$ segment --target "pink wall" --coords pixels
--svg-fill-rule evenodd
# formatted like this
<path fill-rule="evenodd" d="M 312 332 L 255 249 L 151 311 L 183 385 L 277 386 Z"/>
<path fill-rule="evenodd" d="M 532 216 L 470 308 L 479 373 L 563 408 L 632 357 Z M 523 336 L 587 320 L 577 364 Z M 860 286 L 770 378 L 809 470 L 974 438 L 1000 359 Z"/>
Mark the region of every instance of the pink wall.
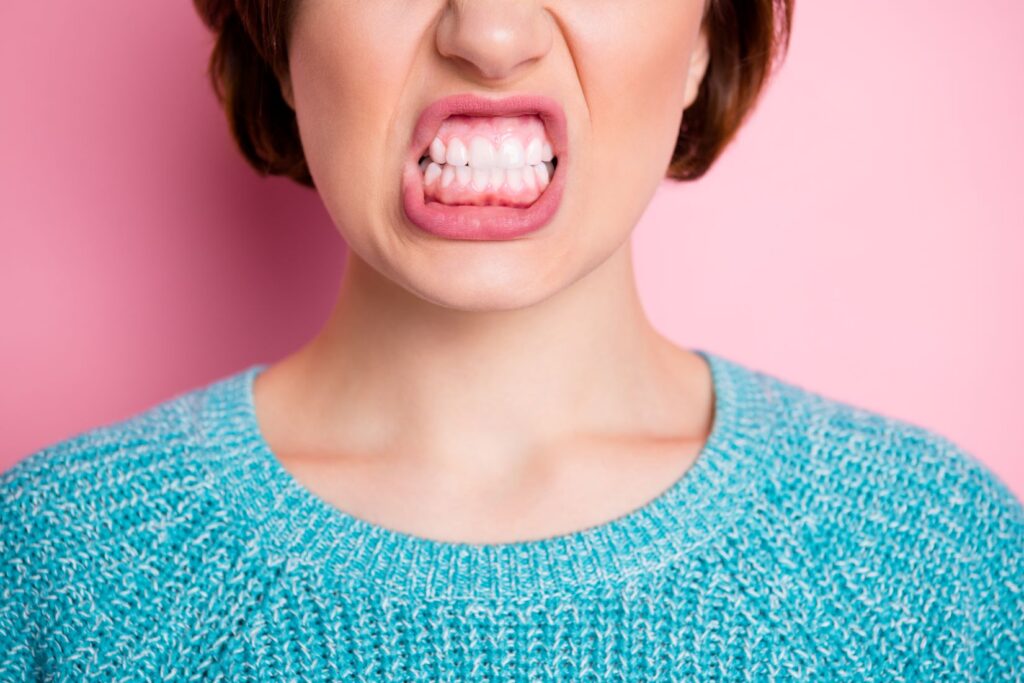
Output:
<path fill-rule="evenodd" d="M 1024 384 L 1024 137 L 1019 125 L 1024 96 L 1023 4 L 1010 0 L 980 3 L 908 0 L 898 3 L 800 2 L 790 57 L 747 127 L 709 175 L 694 185 L 663 187 L 634 238 L 643 293 L 656 324 L 681 343 L 708 348 L 834 397 L 933 428 L 962 443 L 1024 497 L 1024 432 L 1019 428 Z M 5 4 L 0 11 L 0 372 L 0 469 L 47 443 L 121 417 L 249 363 L 276 359 L 313 334 L 328 311 L 340 276 L 344 248 L 314 194 L 280 179 L 258 179 L 235 152 L 203 73 L 210 39 L 186 2 L 146 3 L 128 0 L 57 2 Z"/>

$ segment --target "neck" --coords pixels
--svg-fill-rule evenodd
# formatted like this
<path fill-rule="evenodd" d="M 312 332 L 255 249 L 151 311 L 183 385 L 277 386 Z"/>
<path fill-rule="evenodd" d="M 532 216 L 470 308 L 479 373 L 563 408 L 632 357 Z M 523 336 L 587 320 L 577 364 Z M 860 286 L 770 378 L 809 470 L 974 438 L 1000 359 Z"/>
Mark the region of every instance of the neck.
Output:
<path fill-rule="evenodd" d="M 451 309 L 422 299 L 382 276 L 351 251 L 338 300 L 326 325 L 311 342 L 281 363 L 279 391 L 302 426 L 295 425 L 292 437 L 317 440 L 296 445 L 297 449 L 364 453 L 397 452 L 442 463 L 460 461 L 458 454 L 473 453 L 508 462 L 573 439 L 640 434 L 661 438 L 697 433 L 706 426 L 705 365 L 695 354 L 677 348 L 656 332 L 647 320 L 636 289 L 629 240 L 621 249 L 598 268 L 542 302 L 518 309 L 480 312 Z"/>

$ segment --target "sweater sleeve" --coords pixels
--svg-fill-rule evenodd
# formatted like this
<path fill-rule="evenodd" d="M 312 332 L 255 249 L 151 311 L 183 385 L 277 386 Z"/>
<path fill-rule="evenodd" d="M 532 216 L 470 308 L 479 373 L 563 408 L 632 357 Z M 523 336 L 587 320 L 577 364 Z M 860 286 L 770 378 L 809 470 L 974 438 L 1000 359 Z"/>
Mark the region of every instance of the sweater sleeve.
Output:
<path fill-rule="evenodd" d="M 963 525 L 965 540 L 960 568 L 970 590 L 973 615 L 971 628 L 975 681 L 1024 681 L 1024 507 L 1001 479 L 969 453 L 957 448 L 968 466 L 969 477 L 958 495 L 965 499 Z"/>
<path fill-rule="evenodd" d="M 37 658 L 36 645 L 39 636 L 32 579 L 34 572 L 30 555 L 46 541 L 37 535 L 39 521 L 32 516 L 32 491 L 28 489 L 24 471 L 31 465 L 39 464 L 40 458 L 31 458 L 27 465 L 20 463 L 0 475 L 0 681 L 32 681 L 34 662 Z"/>

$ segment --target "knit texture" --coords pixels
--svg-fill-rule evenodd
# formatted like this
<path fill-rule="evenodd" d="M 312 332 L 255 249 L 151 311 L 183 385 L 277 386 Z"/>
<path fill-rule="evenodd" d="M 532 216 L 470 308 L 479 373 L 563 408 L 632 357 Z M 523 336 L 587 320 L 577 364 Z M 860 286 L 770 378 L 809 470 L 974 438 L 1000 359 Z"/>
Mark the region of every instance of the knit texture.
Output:
<path fill-rule="evenodd" d="M 506 544 L 454 543 L 401 533 L 354 517 L 323 501 L 293 478 L 270 451 L 256 421 L 251 390 L 262 363 L 179 394 L 125 420 L 95 428 L 31 454 L 0 477 L 0 681 L 287 681 L 300 680 L 453 681 L 902 680 L 1010 681 L 1024 679 L 1024 507 L 991 471 L 949 439 L 922 427 L 837 401 L 707 351 L 695 349 L 711 366 L 716 391 L 713 430 L 694 465 L 655 499 L 613 520 L 572 533 Z"/>

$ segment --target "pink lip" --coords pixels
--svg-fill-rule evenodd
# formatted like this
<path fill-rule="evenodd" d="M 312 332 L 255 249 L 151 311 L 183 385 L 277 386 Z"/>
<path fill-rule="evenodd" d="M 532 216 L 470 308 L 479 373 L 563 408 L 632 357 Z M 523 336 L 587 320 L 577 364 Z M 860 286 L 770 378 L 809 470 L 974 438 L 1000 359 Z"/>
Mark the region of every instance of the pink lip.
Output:
<path fill-rule="evenodd" d="M 415 127 L 409 155 L 403 167 L 402 180 L 403 209 L 411 222 L 427 232 L 450 239 L 481 240 L 496 240 L 516 238 L 540 229 L 552 219 L 561 203 L 567 170 L 567 128 L 564 110 L 556 100 L 546 96 L 516 95 L 500 99 L 490 99 L 471 94 L 459 94 L 437 100 L 423 110 Z M 419 159 L 435 136 L 443 120 L 452 115 L 512 116 L 535 113 L 543 120 L 558 163 L 550 184 L 532 205 L 524 208 L 500 206 L 449 206 L 435 202 L 425 203 Z"/>

